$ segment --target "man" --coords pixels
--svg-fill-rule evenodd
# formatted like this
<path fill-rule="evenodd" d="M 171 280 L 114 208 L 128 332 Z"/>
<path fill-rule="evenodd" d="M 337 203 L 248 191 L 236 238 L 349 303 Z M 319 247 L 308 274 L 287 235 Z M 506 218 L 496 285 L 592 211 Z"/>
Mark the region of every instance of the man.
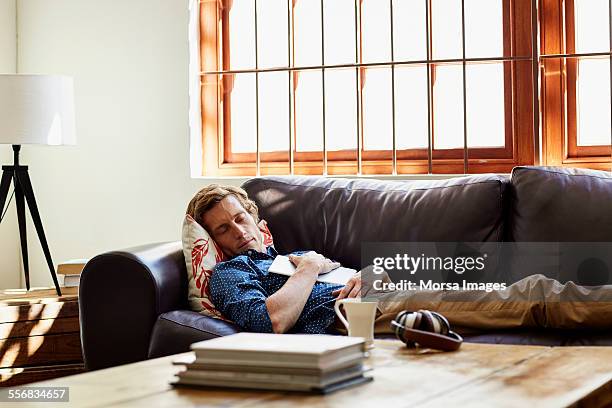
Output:
<path fill-rule="evenodd" d="M 315 281 L 318 275 L 334 268 L 337 264 L 315 252 L 295 252 L 289 256 L 297 271 L 290 277 L 267 272 L 277 253 L 272 247 L 265 248 L 262 235 L 257 226 L 258 212 L 256 204 L 248 198 L 245 191 L 237 187 L 212 185 L 203 189 L 191 200 L 187 212 L 207 230 L 229 260 L 220 263 L 216 266 L 210 281 L 210 298 L 221 313 L 245 330 L 261 332 L 326 333 L 334 331 L 335 313 L 333 307 L 337 299 L 359 296 L 361 288 L 361 275 L 354 277 L 344 287 Z M 504 329 L 522 327 L 541 327 L 544 321 L 547 328 L 607 328 L 612 317 L 612 285 L 605 285 L 587 290 L 571 282 L 564 284 L 540 274 L 534 274 L 514 283 L 503 290 L 489 292 L 474 290 L 444 291 L 429 290 L 388 292 L 378 294 L 380 317 L 377 321 L 383 330 L 389 331 L 388 321 L 400 310 L 430 309 L 443 313 L 453 325 L 478 329 Z"/>
<path fill-rule="evenodd" d="M 358 296 L 361 286 L 360 276 L 353 277 L 345 286 L 317 282 L 318 275 L 329 271 L 340 265 L 317 253 L 300 251 L 290 254 L 289 258 L 296 267 L 295 273 L 290 277 L 267 272 L 277 254 L 275 249 L 264 245 L 262 235 L 257 225 L 259 220 L 257 207 L 242 188 L 212 184 L 199 191 L 189 204 L 187 212 L 206 229 L 229 260 L 219 263 L 215 268 L 209 284 L 211 300 L 221 313 L 245 330 L 259 332 L 332 333 L 335 319 L 334 304 L 337 299 Z"/>

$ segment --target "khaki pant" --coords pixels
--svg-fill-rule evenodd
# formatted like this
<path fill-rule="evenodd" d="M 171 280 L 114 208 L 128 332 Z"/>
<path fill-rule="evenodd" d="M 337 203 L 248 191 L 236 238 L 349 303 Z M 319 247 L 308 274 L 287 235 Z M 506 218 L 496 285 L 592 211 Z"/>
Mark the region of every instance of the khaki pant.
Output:
<path fill-rule="evenodd" d="M 362 297 L 378 299 L 380 313 L 376 320 L 375 327 L 376 333 L 391 333 L 390 322 L 399 311 L 426 309 L 441 313 L 447 318 L 452 326 L 476 329 L 506 329 L 522 327 L 612 329 L 612 285 L 605 285 L 597 287 L 583 287 L 570 282 L 564 284 L 539 274 L 527 277 L 501 290 L 488 292 L 472 290 L 446 291 L 402 291 L 386 292 L 370 290 L 364 293 Z"/>

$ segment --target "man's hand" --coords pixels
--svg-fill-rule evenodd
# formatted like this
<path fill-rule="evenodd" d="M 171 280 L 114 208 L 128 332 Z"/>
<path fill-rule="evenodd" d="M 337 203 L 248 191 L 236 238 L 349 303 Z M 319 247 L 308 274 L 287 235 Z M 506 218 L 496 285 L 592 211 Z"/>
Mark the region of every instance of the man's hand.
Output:
<path fill-rule="evenodd" d="M 331 294 L 337 296 L 337 300 L 347 298 L 354 298 L 359 297 L 362 285 L 361 276 L 361 272 L 357 272 L 354 276 L 350 278 L 346 285 L 341 289 L 336 290 Z"/>
<path fill-rule="evenodd" d="M 324 257 L 324 256 L 313 251 L 310 251 L 301 256 L 295 255 L 289 255 L 289 260 L 295 265 L 298 270 L 310 270 L 315 271 L 319 274 L 327 273 L 334 269 L 338 268 L 340 265 L 340 263 L 331 261 L 330 259 Z"/>
<path fill-rule="evenodd" d="M 278 291 L 266 299 L 266 305 L 274 333 L 284 333 L 290 330 L 294 326 L 300 315 L 316 281 L 318 274 L 328 272 L 336 267 L 340 266 L 337 262 L 333 262 L 319 254 L 311 251 L 301 256 L 289 255 L 290 260 L 297 267 L 296 271 Z"/>

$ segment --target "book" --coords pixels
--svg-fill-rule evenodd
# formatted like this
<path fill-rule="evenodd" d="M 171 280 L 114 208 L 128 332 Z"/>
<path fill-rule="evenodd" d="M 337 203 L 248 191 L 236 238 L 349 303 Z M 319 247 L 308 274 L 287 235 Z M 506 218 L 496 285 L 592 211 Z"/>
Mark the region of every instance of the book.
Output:
<path fill-rule="evenodd" d="M 172 385 L 183 386 L 291 391 L 326 393 L 371 381 L 373 379 L 363 375 L 371 369 L 363 365 L 366 354 L 364 338 L 324 335 L 251 333 L 244 332 L 192 344 L 191 348 L 196 356 L 184 357 L 172 364 L 185 366 L 185 370 L 176 374 L 176 378 Z"/>
<path fill-rule="evenodd" d="M 246 381 L 233 381 L 229 382 L 221 380 L 198 380 L 191 378 L 179 378 L 170 384 L 174 386 L 204 387 L 223 388 L 268 390 L 308 392 L 323 394 L 327 394 L 342 389 L 351 387 L 372 381 L 372 377 L 362 375 L 347 380 L 341 381 L 322 387 L 314 387 L 310 385 L 297 383 L 265 383 Z"/>
<path fill-rule="evenodd" d="M 364 353 L 345 355 L 339 355 L 335 352 L 334 354 L 318 361 L 313 361 L 309 358 L 304 356 L 295 356 L 279 355 L 275 356 L 272 354 L 254 359 L 250 356 L 242 356 L 228 357 L 228 354 L 216 358 L 206 357 L 196 357 L 195 364 L 202 366 L 209 366 L 213 365 L 222 366 L 225 364 L 234 365 L 240 365 L 244 368 L 258 366 L 280 368 L 295 368 L 302 367 L 310 369 L 317 369 L 322 372 L 333 370 L 341 367 L 345 367 L 362 361 L 366 354 Z"/>
<path fill-rule="evenodd" d="M 81 275 L 79 274 L 58 274 L 58 282 L 60 286 L 67 287 L 78 287 L 80 283 L 80 279 Z"/>
<path fill-rule="evenodd" d="M 326 335 L 280 334 L 242 332 L 192 344 L 191 349 L 195 352 L 197 364 L 209 364 L 242 366 L 283 367 L 294 367 L 325 370 L 331 370 L 338 367 L 345 367 L 356 361 L 363 359 L 365 355 L 365 342 L 364 338 Z"/>
<path fill-rule="evenodd" d="M 269 383 L 288 384 L 299 384 L 313 388 L 322 388 L 335 383 L 360 376 L 370 370 L 360 363 L 355 365 L 321 375 L 305 375 L 280 373 L 273 370 L 266 372 L 252 372 L 246 368 L 240 371 L 197 370 L 190 368 L 177 374 L 179 378 L 193 380 L 194 382 L 200 380 L 205 383 L 209 381 L 225 381 L 229 384 L 236 382 Z"/>
<path fill-rule="evenodd" d="M 332 283 L 336 284 L 345 285 L 351 277 L 357 273 L 356 269 L 347 268 L 341 266 L 327 273 L 319 275 L 317 280 L 320 282 Z M 287 276 L 291 276 L 295 272 L 296 268 L 291 262 L 287 256 L 282 255 L 278 255 L 269 268 L 269 272 L 275 273 Z"/>
<path fill-rule="evenodd" d="M 272 373 L 310 376 L 324 376 L 332 372 L 361 364 L 363 361 L 363 356 L 359 355 L 357 357 L 340 361 L 332 367 L 327 367 L 324 369 L 317 368 L 291 367 L 268 366 L 252 365 L 237 365 L 218 363 L 203 362 L 192 357 L 181 360 L 172 361 L 174 365 L 178 365 L 185 366 L 187 370 L 202 370 L 232 372 L 241 372 L 246 371 L 254 373 Z"/>
<path fill-rule="evenodd" d="M 57 275 L 76 275 L 81 273 L 84 267 L 88 261 L 88 259 L 72 259 L 59 263 L 57 267 Z"/>

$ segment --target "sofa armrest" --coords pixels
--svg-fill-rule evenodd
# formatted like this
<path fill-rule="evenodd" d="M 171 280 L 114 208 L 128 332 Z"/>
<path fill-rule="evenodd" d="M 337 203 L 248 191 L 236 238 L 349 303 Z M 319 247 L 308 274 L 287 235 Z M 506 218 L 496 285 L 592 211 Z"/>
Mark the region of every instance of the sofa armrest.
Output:
<path fill-rule="evenodd" d="M 147 358 L 152 330 L 158 316 L 167 311 L 187 308 L 187 284 L 185 263 L 180 242 L 152 244 L 101 254 L 89 261 L 82 272 L 79 291 L 80 330 L 84 361 L 87 369 L 92 370 L 143 360 Z"/>

